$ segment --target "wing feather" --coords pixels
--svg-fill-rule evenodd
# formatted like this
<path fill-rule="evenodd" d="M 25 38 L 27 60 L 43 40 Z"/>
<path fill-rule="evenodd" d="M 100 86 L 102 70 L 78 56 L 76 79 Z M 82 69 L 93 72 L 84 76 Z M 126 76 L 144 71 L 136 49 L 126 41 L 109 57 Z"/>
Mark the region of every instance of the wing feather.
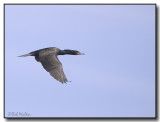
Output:
<path fill-rule="evenodd" d="M 58 59 L 56 54 L 54 53 L 47 53 L 43 52 L 39 54 L 39 60 L 46 71 L 50 73 L 50 75 L 56 79 L 57 80 L 63 83 L 66 83 L 67 81 L 67 79 L 64 73 L 63 68 L 61 63 Z"/>

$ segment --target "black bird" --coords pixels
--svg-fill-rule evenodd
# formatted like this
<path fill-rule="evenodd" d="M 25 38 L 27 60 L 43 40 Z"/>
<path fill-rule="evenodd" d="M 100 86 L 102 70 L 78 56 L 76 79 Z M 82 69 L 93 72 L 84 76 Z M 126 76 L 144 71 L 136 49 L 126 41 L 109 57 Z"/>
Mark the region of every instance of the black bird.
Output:
<path fill-rule="evenodd" d="M 58 59 L 57 56 L 60 55 L 70 54 L 71 55 L 82 55 L 85 53 L 82 53 L 76 50 L 71 50 L 67 49 L 65 50 L 61 50 L 55 47 L 48 47 L 50 48 L 46 48 L 34 51 L 24 55 L 19 56 L 19 57 L 34 56 L 35 56 L 36 61 L 41 63 L 45 70 L 50 73 L 51 76 L 54 77 L 54 78 L 62 83 L 66 83 L 67 81 L 67 79 L 63 71 L 63 68 L 61 63 Z"/>

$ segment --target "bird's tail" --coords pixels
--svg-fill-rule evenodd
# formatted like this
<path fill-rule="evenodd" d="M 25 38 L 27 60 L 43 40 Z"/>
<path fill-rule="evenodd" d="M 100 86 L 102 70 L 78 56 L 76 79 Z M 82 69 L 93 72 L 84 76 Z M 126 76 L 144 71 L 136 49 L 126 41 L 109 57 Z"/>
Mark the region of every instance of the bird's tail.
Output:
<path fill-rule="evenodd" d="M 23 57 L 30 56 L 34 55 L 31 53 L 30 53 L 23 55 L 17 57 Z"/>

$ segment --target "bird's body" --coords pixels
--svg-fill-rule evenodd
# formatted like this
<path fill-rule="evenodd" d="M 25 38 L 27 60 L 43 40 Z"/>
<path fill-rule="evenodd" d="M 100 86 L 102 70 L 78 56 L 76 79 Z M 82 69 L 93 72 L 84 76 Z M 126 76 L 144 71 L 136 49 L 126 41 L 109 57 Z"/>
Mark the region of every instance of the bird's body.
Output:
<path fill-rule="evenodd" d="M 63 71 L 63 68 L 61 63 L 58 59 L 57 56 L 60 55 L 70 54 L 71 55 L 79 55 L 83 54 L 78 51 L 74 50 L 61 50 L 55 47 L 48 47 L 50 48 L 46 48 L 34 51 L 24 55 L 18 57 L 34 56 L 35 56 L 36 61 L 41 63 L 43 67 L 46 71 L 50 73 L 50 75 L 56 79 L 57 80 L 63 83 L 66 83 L 67 81 L 67 79 Z"/>

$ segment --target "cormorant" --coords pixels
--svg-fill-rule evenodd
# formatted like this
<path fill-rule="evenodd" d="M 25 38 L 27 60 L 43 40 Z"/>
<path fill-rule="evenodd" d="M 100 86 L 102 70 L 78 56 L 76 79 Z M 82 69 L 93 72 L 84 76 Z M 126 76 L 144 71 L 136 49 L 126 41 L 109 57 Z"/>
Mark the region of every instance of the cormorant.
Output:
<path fill-rule="evenodd" d="M 63 68 L 61 63 L 58 59 L 57 56 L 60 55 L 70 54 L 71 55 L 82 55 L 85 53 L 82 53 L 76 50 L 71 50 L 67 49 L 65 50 L 61 50 L 55 47 L 48 47 L 50 48 L 46 48 L 34 51 L 24 55 L 19 56 L 19 57 L 34 56 L 35 56 L 36 61 L 41 63 L 44 69 L 48 72 L 49 72 L 52 77 L 54 77 L 54 78 L 62 83 L 66 83 L 67 81 L 67 79 L 63 71 Z"/>

